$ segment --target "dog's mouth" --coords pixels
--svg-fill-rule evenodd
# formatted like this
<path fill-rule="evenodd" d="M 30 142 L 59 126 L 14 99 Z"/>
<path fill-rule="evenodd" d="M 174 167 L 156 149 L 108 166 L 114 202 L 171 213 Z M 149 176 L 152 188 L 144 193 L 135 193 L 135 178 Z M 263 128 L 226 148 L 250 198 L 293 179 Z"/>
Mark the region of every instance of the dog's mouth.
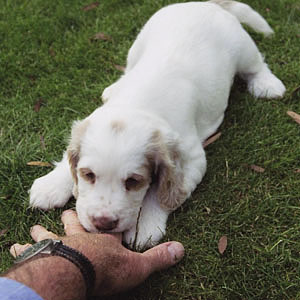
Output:
<path fill-rule="evenodd" d="M 110 226 L 104 226 L 100 227 L 92 226 L 94 228 L 90 228 L 89 232 L 100 233 L 122 233 L 128 230 L 129 230 L 129 228 L 122 226 L 118 225 L 113 227 L 113 228 Z"/>
<path fill-rule="evenodd" d="M 122 233 L 127 230 L 122 230 L 117 228 L 111 229 L 98 229 L 94 227 L 90 228 L 89 226 L 89 228 L 85 228 L 85 230 L 91 233 L 101 233 L 105 234 L 116 233 Z"/>
<path fill-rule="evenodd" d="M 127 230 L 121 230 L 117 228 L 113 228 L 115 229 L 106 229 L 96 230 L 100 233 L 121 233 Z"/>

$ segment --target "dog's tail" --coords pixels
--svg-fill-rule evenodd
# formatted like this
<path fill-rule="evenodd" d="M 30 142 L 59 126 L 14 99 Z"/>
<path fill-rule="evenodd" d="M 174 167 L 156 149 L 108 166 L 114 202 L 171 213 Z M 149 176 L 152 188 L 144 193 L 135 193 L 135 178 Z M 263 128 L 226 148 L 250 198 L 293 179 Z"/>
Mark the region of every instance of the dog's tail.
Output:
<path fill-rule="evenodd" d="M 256 31 L 264 34 L 265 36 L 269 36 L 274 33 L 272 29 L 263 17 L 250 7 L 249 5 L 242 3 L 234 1 L 224 0 L 211 0 L 210 2 L 214 3 L 220 6 L 227 11 L 233 15 L 238 19 L 240 23 L 243 23 L 249 26 Z"/>

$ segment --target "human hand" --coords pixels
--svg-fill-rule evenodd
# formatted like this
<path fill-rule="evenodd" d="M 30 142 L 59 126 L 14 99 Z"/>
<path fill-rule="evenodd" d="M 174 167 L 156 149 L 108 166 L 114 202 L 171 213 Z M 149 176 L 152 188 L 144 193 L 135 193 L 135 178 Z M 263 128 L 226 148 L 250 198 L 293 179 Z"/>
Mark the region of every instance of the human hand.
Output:
<path fill-rule="evenodd" d="M 61 239 L 65 245 L 69 246 L 79 251 L 89 258 L 95 269 L 96 275 L 96 281 L 94 295 L 105 295 L 120 292 L 131 288 L 141 283 L 152 273 L 156 271 L 165 269 L 175 264 L 182 259 L 184 252 L 182 244 L 175 242 L 168 242 L 161 244 L 142 253 L 137 253 L 129 250 L 122 246 L 121 242 L 122 238 L 121 234 L 106 234 L 90 233 L 86 232 L 79 222 L 76 212 L 71 210 L 66 210 L 62 215 L 62 221 L 64 225 L 66 236 L 60 237 L 53 233 L 48 231 L 40 225 L 36 225 L 32 227 L 31 234 L 33 240 L 37 242 L 48 238 L 57 239 Z M 20 255 L 30 244 L 23 245 L 16 244 L 11 247 L 11 252 L 13 256 Z"/>

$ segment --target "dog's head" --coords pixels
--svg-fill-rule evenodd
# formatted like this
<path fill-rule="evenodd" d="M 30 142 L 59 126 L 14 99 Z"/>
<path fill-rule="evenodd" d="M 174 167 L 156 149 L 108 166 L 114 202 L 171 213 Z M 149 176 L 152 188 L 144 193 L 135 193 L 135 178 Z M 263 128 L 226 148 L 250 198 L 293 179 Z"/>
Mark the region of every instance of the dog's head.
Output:
<path fill-rule="evenodd" d="M 71 139 L 67 151 L 74 182 L 74 195 L 77 200 L 76 206 L 79 218 L 83 226 L 89 231 L 107 231 L 122 232 L 136 226 L 138 215 L 143 202 L 147 197 L 151 197 L 151 201 L 157 201 L 164 209 L 172 211 L 178 207 L 185 199 L 187 195 L 183 187 L 182 157 L 178 147 L 177 139 L 171 134 L 167 134 L 156 125 L 151 124 L 142 118 L 127 119 L 116 116 L 115 117 L 91 118 L 75 122 L 72 129 Z"/>

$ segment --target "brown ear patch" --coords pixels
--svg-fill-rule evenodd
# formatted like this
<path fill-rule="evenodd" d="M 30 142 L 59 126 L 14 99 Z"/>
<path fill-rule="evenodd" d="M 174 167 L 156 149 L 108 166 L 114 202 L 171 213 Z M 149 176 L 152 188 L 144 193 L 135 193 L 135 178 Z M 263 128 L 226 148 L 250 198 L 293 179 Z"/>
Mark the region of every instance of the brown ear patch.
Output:
<path fill-rule="evenodd" d="M 154 131 L 149 144 L 149 150 L 146 154 L 146 159 L 151 167 L 153 176 L 152 187 L 152 192 L 156 193 L 156 197 L 161 206 L 165 209 L 172 211 L 179 207 L 186 199 L 188 195 L 184 188 L 184 175 L 182 169 L 182 164 L 180 152 L 179 152 L 176 140 L 167 142 L 166 143 L 160 131 Z"/>
<path fill-rule="evenodd" d="M 166 209 L 172 211 L 176 209 L 185 201 L 187 197 L 187 193 L 183 187 L 184 177 L 181 168 L 178 163 L 171 158 L 177 157 L 178 153 L 175 149 L 171 149 L 169 153 L 165 153 L 163 158 L 159 160 L 159 164 L 157 168 L 158 176 L 158 182 L 157 197 L 161 206 Z"/>
<path fill-rule="evenodd" d="M 76 185 L 78 184 L 77 171 L 76 172 L 78 162 L 79 160 L 79 152 L 77 155 L 77 152 L 70 150 L 67 151 L 69 163 L 72 176 L 74 181 Z"/>
<path fill-rule="evenodd" d="M 86 131 L 89 123 L 90 122 L 86 119 L 82 121 L 76 121 L 73 123 L 71 137 L 68 148 L 67 149 L 67 153 L 71 171 L 72 176 L 76 185 L 78 184 L 77 171 L 77 166 L 79 161 L 80 155 L 80 146 L 82 137 Z"/>

